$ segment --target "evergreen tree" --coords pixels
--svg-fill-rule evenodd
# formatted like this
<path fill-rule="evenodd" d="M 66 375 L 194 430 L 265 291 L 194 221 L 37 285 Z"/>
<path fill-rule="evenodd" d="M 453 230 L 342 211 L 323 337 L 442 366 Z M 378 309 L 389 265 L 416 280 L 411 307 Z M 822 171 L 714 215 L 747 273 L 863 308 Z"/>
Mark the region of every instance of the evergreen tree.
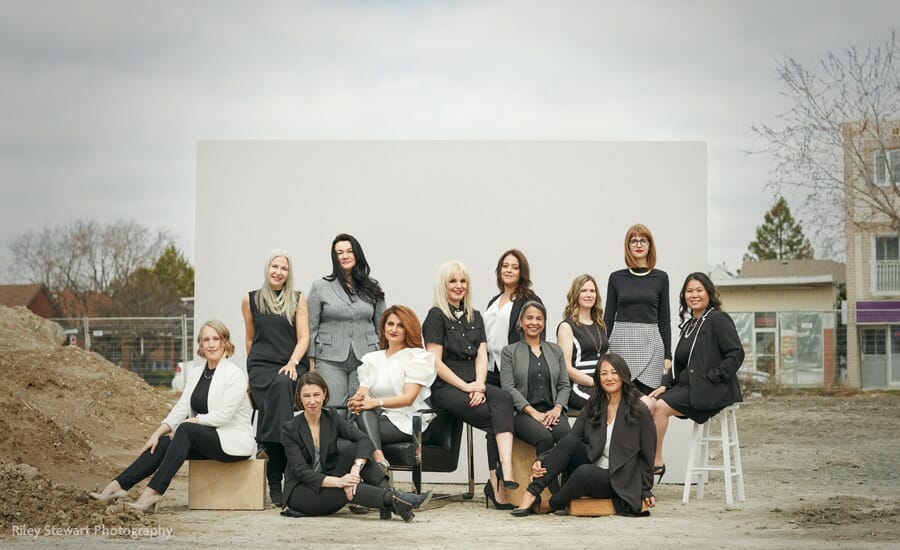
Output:
<path fill-rule="evenodd" d="M 749 244 L 747 252 L 744 256 L 744 260 L 801 259 L 813 259 L 813 250 L 799 223 L 795 222 L 788 205 L 783 197 L 779 197 L 773 206 L 764 216 L 764 223 L 756 228 L 756 239 Z"/>
<path fill-rule="evenodd" d="M 169 245 L 160 256 L 153 267 L 152 271 L 161 285 L 172 288 L 179 297 L 192 297 L 194 293 L 194 269 L 180 251 L 173 245 Z"/>

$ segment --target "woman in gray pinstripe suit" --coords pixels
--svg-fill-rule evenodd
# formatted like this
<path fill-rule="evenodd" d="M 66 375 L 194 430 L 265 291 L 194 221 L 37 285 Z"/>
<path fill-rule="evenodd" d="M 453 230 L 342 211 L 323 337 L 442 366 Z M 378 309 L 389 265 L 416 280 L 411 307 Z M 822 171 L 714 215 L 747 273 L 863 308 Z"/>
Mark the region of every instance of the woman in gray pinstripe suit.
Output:
<path fill-rule="evenodd" d="M 362 355 L 378 349 L 380 318 L 385 308 L 384 293 L 377 281 L 369 276 L 370 269 L 361 246 L 356 238 L 348 234 L 338 234 L 330 245 L 333 270 L 331 274 L 313 282 L 308 298 L 310 340 L 312 344 L 308 352 L 311 369 L 320 373 L 326 381 L 335 404 L 342 405 L 346 403 L 348 396 L 356 392 L 359 385 L 357 371 Z"/>

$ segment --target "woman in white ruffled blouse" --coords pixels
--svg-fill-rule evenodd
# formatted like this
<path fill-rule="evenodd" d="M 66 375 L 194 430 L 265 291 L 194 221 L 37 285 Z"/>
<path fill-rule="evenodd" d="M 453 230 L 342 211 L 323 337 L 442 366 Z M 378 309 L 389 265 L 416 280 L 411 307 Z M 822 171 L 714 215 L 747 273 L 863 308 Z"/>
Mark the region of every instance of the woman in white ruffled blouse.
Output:
<path fill-rule="evenodd" d="M 417 410 L 430 407 L 426 401 L 431 393 L 430 387 L 436 376 L 433 354 L 424 350 L 419 319 L 410 308 L 400 305 L 395 305 L 385 310 L 380 321 L 380 350 L 365 354 L 358 369 L 360 388 L 348 401 L 348 408 L 359 417 L 360 428 L 374 441 L 373 460 L 386 470 L 389 466 L 382 449 L 385 444 L 412 440 L 412 418 Z M 423 430 L 427 428 L 431 415 L 423 415 Z"/>

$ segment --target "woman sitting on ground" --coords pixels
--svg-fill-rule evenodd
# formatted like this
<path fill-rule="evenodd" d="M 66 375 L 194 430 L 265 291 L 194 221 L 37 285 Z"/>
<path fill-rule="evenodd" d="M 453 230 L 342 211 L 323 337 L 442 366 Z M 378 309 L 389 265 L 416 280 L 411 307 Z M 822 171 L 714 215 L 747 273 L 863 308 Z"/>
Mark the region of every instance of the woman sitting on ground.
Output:
<path fill-rule="evenodd" d="M 510 513 L 516 516 L 527 516 L 540 506 L 540 494 L 563 472 L 569 472 L 568 480 L 549 500 L 550 510 L 564 510 L 572 500 L 585 496 L 611 500 L 619 515 L 646 515 L 642 510 L 643 504 L 650 508 L 655 507 L 655 498 L 652 493 L 653 479 L 652 468 L 656 445 L 656 431 L 648 409 L 642 401 L 625 360 L 614 354 L 606 354 L 601 359 L 595 374 L 595 390 L 570 431 L 553 449 L 532 465 L 533 481 L 528 485 L 519 508 Z"/>
<path fill-rule="evenodd" d="M 349 410 L 358 415 L 358 423 L 374 444 L 373 460 L 386 471 L 390 465 L 383 454 L 383 444 L 413 441 L 412 419 L 418 409 L 429 408 L 427 400 L 431 394 L 430 387 L 436 376 L 433 354 L 424 350 L 419 320 L 413 310 L 401 305 L 394 305 L 387 309 L 381 317 L 380 328 L 380 351 L 366 353 L 358 370 L 360 388 L 348 401 Z M 422 415 L 422 431 L 426 429 L 433 415 Z"/>
<path fill-rule="evenodd" d="M 137 459 L 99 493 L 89 493 L 92 498 L 103 502 L 125 497 L 130 488 L 147 477 L 153 476 L 137 501 L 129 506 L 142 511 L 155 511 L 172 479 L 185 460 L 204 459 L 225 462 L 234 462 L 248 459 L 254 453 L 255 445 L 251 419 L 251 406 L 247 395 L 248 379 L 244 371 L 228 359 L 234 350 L 229 331 L 221 321 L 211 320 L 203 324 L 198 335 L 198 356 L 206 360 L 205 368 L 192 370 L 184 392 L 169 414 L 146 442 Z"/>
<path fill-rule="evenodd" d="M 303 411 L 282 427 L 282 441 L 288 461 L 285 477 L 284 497 L 286 505 L 283 515 L 296 516 L 319 516 L 333 514 L 348 503 L 380 509 L 382 519 L 390 519 L 392 511 L 408 523 L 414 518 L 414 510 L 425 504 L 431 497 L 431 492 L 420 495 L 392 489 L 383 470 L 371 464 L 373 445 L 371 440 L 342 414 L 325 407 L 329 399 L 329 390 L 323 377 L 316 372 L 309 372 L 298 378 L 297 405 Z M 338 448 L 338 438 L 352 442 L 342 449 Z"/>

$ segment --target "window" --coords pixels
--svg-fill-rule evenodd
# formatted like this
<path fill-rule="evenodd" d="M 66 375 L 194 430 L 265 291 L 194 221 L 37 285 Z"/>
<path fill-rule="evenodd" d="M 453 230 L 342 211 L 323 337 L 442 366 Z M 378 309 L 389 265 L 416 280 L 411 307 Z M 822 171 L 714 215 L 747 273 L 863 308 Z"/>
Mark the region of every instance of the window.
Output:
<path fill-rule="evenodd" d="M 875 236 L 875 292 L 900 293 L 900 237 L 895 235 L 891 236 Z"/>
<path fill-rule="evenodd" d="M 875 166 L 875 183 L 878 185 L 887 185 L 900 184 L 900 149 L 895 149 L 886 151 L 880 150 L 875 152 L 874 164 Z"/>

